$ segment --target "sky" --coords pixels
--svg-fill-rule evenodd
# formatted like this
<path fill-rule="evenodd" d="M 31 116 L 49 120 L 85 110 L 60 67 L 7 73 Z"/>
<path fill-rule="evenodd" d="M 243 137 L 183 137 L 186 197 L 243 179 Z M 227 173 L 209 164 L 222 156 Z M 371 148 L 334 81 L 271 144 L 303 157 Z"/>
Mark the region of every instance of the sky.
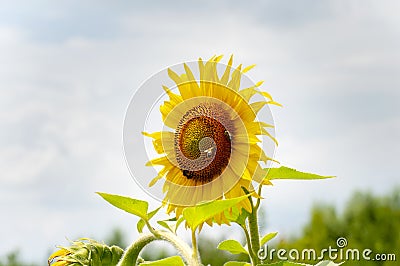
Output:
<path fill-rule="evenodd" d="M 0 256 L 18 248 L 26 260 L 42 263 L 56 244 L 68 244 L 67 240 L 85 236 L 101 240 L 116 226 L 123 228 L 131 241 L 136 237 L 135 228 L 136 219 L 107 205 L 94 192 L 101 191 L 149 200 L 153 208 L 158 204 L 139 188 L 130 175 L 124 160 L 122 134 L 124 115 L 132 95 L 147 78 L 170 65 L 221 54 L 234 56 L 235 64 L 257 65 L 248 75 L 255 80 L 266 80 L 262 88 L 270 92 L 284 108 L 272 108 L 279 143 L 275 158 L 285 165 L 305 171 L 338 176 L 334 179 L 319 181 L 279 181 L 264 190 L 265 231 L 278 231 L 284 236 L 295 234 L 306 221 L 311 207 L 316 203 L 326 202 L 341 208 L 355 190 L 367 190 L 379 194 L 387 193 L 400 184 L 397 169 L 400 147 L 398 139 L 400 132 L 400 24 L 399 1 L 287 1 L 253 1 L 249 4 L 238 1 L 204 1 L 200 2 L 174 1 L 135 2 L 136 1 L 0 1 L 0 222 Z M 209 234 L 218 228 L 204 230 Z"/>

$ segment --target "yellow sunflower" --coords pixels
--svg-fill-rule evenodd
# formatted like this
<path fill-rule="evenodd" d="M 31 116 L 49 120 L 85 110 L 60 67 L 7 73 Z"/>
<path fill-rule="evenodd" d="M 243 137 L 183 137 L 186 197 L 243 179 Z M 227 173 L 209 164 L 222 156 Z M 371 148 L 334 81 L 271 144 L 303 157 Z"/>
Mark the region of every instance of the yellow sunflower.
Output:
<path fill-rule="evenodd" d="M 277 104 L 267 92 L 260 91 L 258 87 L 264 82 L 258 82 L 253 86 L 240 90 L 241 76 L 254 66 L 243 68 L 240 64 L 237 68 L 232 67 L 233 56 L 229 61 L 220 77 L 217 72 L 217 65 L 223 56 L 215 56 L 206 62 L 199 58 L 198 63 L 199 80 L 198 81 L 189 66 L 184 63 L 184 73 L 180 75 L 168 68 L 168 75 L 176 84 L 177 93 L 173 92 L 173 88 L 163 87 L 168 97 L 160 107 L 163 123 L 167 128 L 161 132 L 149 133 L 143 132 L 144 135 L 152 138 L 155 151 L 163 156 L 148 161 L 147 165 L 156 166 L 160 169 L 157 176 L 150 182 L 150 186 L 154 185 L 158 180 L 164 178 L 163 192 L 165 196 L 164 203 L 168 204 L 167 213 L 175 211 L 177 217 L 181 215 L 184 208 L 200 202 L 225 198 L 232 198 L 244 195 L 243 187 L 255 194 L 252 181 L 261 182 L 266 173 L 259 163 L 273 160 L 266 155 L 260 146 L 260 135 L 267 135 L 275 141 L 265 128 L 273 126 L 257 120 L 257 114 L 265 104 Z M 244 200 L 237 206 L 251 212 L 251 207 L 249 201 Z M 251 98 L 257 94 L 263 96 L 261 101 L 251 102 Z M 222 214 L 213 219 L 218 223 L 226 222 Z"/>

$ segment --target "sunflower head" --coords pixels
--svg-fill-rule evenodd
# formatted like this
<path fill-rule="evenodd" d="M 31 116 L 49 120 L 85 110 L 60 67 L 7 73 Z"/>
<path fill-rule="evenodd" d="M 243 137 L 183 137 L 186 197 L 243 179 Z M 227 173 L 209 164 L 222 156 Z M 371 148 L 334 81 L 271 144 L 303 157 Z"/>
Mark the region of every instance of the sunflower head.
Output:
<path fill-rule="evenodd" d="M 123 253 L 122 249 L 116 246 L 110 247 L 104 244 L 102 244 L 90 239 L 81 239 L 81 240 L 72 242 L 71 246 L 67 247 L 57 247 L 60 249 L 55 252 L 51 254 L 48 260 L 48 265 L 57 266 L 69 266 L 92 265 L 107 265 L 111 266 L 116 265 L 121 258 Z"/>
<path fill-rule="evenodd" d="M 273 159 L 266 155 L 261 146 L 261 135 L 267 135 L 275 142 L 275 138 L 265 129 L 273 125 L 257 120 L 257 113 L 267 104 L 277 104 L 268 93 L 258 89 L 262 82 L 257 83 L 249 87 L 241 88 L 241 81 L 242 75 L 254 66 L 242 69 L 241 64 L 237 68 L 232 67 L 232 56 L 220 76 L 218 70 L 222 56 L 212 58 L 206 62 L 198 59 L 198 69 L 196 74 L 187 64 L 183 65 L 184 74 L 179 74 L 168 68 L 168 74 L 177 86 L 171 87 L 163 86 L 167 99 L 161 104 L 160 109 L 165 129 L 160 132 L 142 134 L 152 138 L 155 150 L 163 156 L 149 161 L 147 165 L 158 166 L 158 175 L 150 182 L 150 186 L 154 185 L 159 179 L 164 179 L 163 191 L 165 196 L 164 203 L 168 204 L 168 212 L 175 211 L 178 217 L 185 206 L 190 206 L 203 201 L 236 197 L 244 195 L 246 190 L 254 193 L 253 181 L 261 182 L 266 173 L 261 164 Z M 237 207 L 252 211 L 249 203 L 246 199 Z M 255 95 L 262 100 L 256 101 L 252 100 Z M 224 218 L 220 218 L 217 222 L 221 222 Z"/>

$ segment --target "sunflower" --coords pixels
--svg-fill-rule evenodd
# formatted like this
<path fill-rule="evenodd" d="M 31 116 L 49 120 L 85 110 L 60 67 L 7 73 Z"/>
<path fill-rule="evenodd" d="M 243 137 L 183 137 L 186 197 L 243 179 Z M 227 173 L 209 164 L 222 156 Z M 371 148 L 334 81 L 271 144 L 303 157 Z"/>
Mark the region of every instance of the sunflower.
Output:
<path fill-rule="evenodd" d="M 168 76 L 176 83 L 176 88 L 163 87 L 168 98 L 160 107 L 163 123 L 166 129 L 159 132 L 149 133 L 143 132 L 144 135 L 153 139 L 153 145 L 157 153 L 163 156 L 148 161 L 147 166 L 155 166 L 159 169 L 158 174 L 149 184 L 151 186 L 161 179 L 165 180 L 163 185 L 164 203 L 168 204 L 167 213 L 174 212 L 178 218 L 186 206 L 191 206 L 200 202 L 226 198 L 232 198 L 244 195 L 244 188 L 257 196 L 252 185 L 253 181 L 261 182 L 267 171 L 261 167 L 260 162 L 266 162 L 273 159 L 269 158 L 260 146 L 260 135 L 266 135 L 276 141 L 266 128 L 274 126 L 257 120 L 257 113 L 267 104 L 277 104 L 267 92 L 260 91 L 258 87 L 264 82 L 259 82 L 248 88 L 240 89 L 242 74 L 250 70 L 253 66 L 242 69 L 242 66 L 232 67 L 233 57 L 231 56 L 221 76 L 217 74 L 217 66 L 223 56 L 215 56 L 206 62 L 199 58 L 198 63 L 199 80 L 195 76 L 187 64 L 183 64 L 185 72 L 180 75 L 168 68 Z M 251 205 L 247 199 L 238 204 L 239 210 L 244 209 L 251 213 Z M 222 214 L 213 219 L 219 224 L 227 221 Z M 263 100 L 255 102 L 250 101 L 254 95 L 261 95 Z M 172 91 L 177 88 L 177 93 Z"/>
<path fill-rule="evenodd" d="M 67 266 L 90 265 L 116 265 L 121 258 L 123 254 L 124 250 L 119 247 L 115 246 L 108 246 L 104 244 L 91 239 L 83 238 L 76 241 L 71 242 L 71 246 L 67 247 L 58 246 L 58 250 L 49 256 L 48 265 L 57 266 Z"/>

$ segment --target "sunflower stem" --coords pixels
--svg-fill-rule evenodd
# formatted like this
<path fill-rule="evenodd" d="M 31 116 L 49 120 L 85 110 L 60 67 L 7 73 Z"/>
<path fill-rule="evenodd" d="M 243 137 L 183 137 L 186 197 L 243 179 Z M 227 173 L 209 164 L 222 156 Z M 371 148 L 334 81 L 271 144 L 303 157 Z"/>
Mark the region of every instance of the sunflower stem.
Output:
<path fill-rule="evenodd" d="M 262 186 L 260 183 L 258 190 L 258 194 L 259 198 L 258 196 L 257 201 L 255 207 L 258 211 L 258 207 L 259 208 L 261 201 Z"/>
<path fill-rule="evenodd" d="M 146 225 L 149 230 L 153 235 L 158 236 L 156 231 L 150 224 L 148 220 L 145 220 Z"/>
<path fill-rule="evenodd" d="M 158 240 L 163 240 L 168 242 L 172 244 L 178 251 L 186 264 L 187 265 L 192 265 L 196 266 L 200 265 L 199 260 L 194 261 L 191 251 L 190 247 L 182 240 L 172 233 L 164 231 L 155 230 L 153 229 L 151 233 L 141 234 L 138 239 L 131 244 L 126 250 L 120 261 L 118 262 L 117 266 L 129 266 L 136 265 L 141 251 L 146 245 L 153 241 Z"/>
<path fill-rule="evenodd" d="M 136 265 L 137 261 L 139 257 L 139 254 L 144 247 L 145 246 L 151 242 L 157 239 L 153 234 L 143 234 L 127 248 L 123 255 L 121 259 L 118 263 L 117 266 L 127 266 Z"/>
<path fill-rule="evenodd" d="M 260 248 L 260 238 L 258 224 L 258 207 L 256 208 L 252 203 L 252 213 L 249 215 L 248 220 L 249 225 L 251 242 L 253 253 L 254 254 L 258 254 L 258 252 Z M 255 261 L 253 261 L 253 264 L 257 265 L 256 264 L 260 263 L 258 256 L 254 255 L 253 257 Z"/>
<path fill-rule="evenodd" d="M 198 251 L 197 241 L 196 237 L 195 230 L 192 230 L 192 247 L 193 253 L 192 255 L 193 263 L 197 263 L 195 264 L 192 265 L 201 265 L 199 256 Z"/>
<path fill-rule="evenodd" d="M 252 263 L 255 263 L 256 261 L 255 255 L 252 249 L 252 246 L 250 236 L 246 225 L 244 224 L 245 225 L 240 225 L 243 230 L 245 234 L 247 244 L 248 248 L 249 255 Z"/>

